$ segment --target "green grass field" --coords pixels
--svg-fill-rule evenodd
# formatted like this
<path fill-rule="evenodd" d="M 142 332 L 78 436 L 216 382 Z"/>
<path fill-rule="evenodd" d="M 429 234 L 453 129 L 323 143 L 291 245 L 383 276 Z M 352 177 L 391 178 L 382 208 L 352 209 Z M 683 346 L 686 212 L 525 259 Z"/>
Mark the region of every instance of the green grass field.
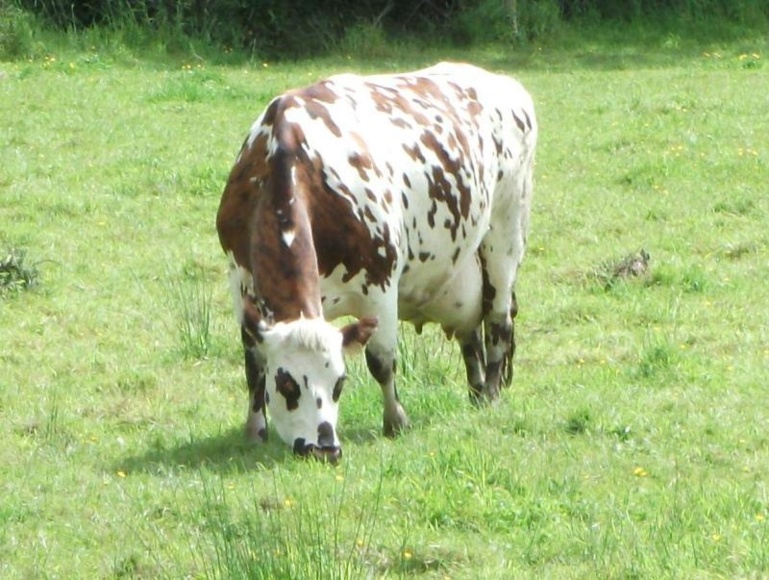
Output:
<path fill-rule="evenodd" d="M 489 49 L 362 61 L 345 58 L 286 64 L 144 58 L 96 47 L 62 48 L 29 60 L 0 63 L 0 258 L 22 250 L 24 271 L 38 284 L 8 283 L 0 296 L 0 574 L 4 578 L 373 578 L 417 575 L 426 578 L 723 578 L 769 576 L 769 115 L 769 45 L 763 40 L 704 45 L 672 36 L 636 45 L 579 42 L 568 48 Z M 532 233 L 519 284 L 518 350 L 513 386 L 493 410 L 469 406 L 459 351 L 432 328 L 419 337 L 402 327 L 400 393 L 414 428 L 395 441 L 382 438 L 380 392 L 360 359 L 350 360 L 351 379 L 342 398 L 340 430 L 346 456 L 337 467 L 294 459 L 274 433 L 266 447 L 248 446 L 241 436 L 246 404 L 240 347 L 213 221 L 226 176 L 250 124 L 273 94 L 336 72 L 410 69 L 443 58 L 466 60 L 519 77 L 535 96 L 541 127 Z M 620 260 L 643 249 L 651 256 L 647 273 L 639 278 L 616 275 Z"/>

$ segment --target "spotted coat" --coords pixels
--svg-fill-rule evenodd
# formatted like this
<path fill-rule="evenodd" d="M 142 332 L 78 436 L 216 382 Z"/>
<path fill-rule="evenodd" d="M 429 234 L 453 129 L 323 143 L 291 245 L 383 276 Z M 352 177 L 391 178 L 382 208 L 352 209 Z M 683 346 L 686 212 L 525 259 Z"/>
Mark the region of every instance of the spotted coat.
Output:
<path fill-rule="evenodd" d="M 394 384 L 398 319 L 413 322 L 419 330 L 425 322 L 436 322 L 461 344 L 472 400 L 496 400 L 501 380 L 510 375 L 514 348 L 513 319 L 517 310 L 514 288 L 528 232 L 537 126 L 532 100 L 518 81 L 465 64 L 444 63 L 412 73 L 373 76 L 339 75 L 274 98 L 253 125 L 230 174 L 216 219 L 220 241 L 230 260 L 230 280 L 246 353 L 246 372 L 250 393 L 247 426 L 250 435 L 266 439 L 265 404 L 281 436 L 299 452 L 337 456 L 336 407 L 344 372 L 341 351 L 365 344 L 368 367 L 384 391 L 384 432 L 390 436 L 408 424 Z M 338 330 L 327 322 L 346 314 L 360 320 Z M 330 366 L 337 371 L 324 377 L 321 370 Z"/>

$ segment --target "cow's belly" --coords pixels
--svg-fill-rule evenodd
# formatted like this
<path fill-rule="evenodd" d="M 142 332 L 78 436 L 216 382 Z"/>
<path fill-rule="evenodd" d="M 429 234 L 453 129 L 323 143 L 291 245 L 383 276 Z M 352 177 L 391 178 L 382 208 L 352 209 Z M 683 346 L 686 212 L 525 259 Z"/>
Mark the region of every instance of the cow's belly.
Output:
<path fill-rule="evenodd" d="M 467 334 L 477 327 L 482 315 L 482 287 L 483 283 L 481 269 L 477 256 L 473 255 L 460 267 L 454 267 L 451 271 L 437 272 L 434 268 L 418 267 L 402 275 L 395 288 L 387 288 L 391 292 L 397 292 L 398 318 L 412 323 L 419 328 L 426 323 L 438 323 L 448 335 Z M 370 314 L 379 314 L 373 301 L 381 296 L 380 292 L 371 288 L 364 292 L 364 276 L 357 276 L 351 280 L 343 281 L 341 275 L 333 274 L 322 280 L 321 287 L 324 315 L 326 319 L 333 320 L 341 316 L 352 316 L 359 317 Z"/>
<path fill-rule="evenodd" d="M 461 265 L 453 265 L 450 261 L 442 264 L 440 269 L 427 265 L 413 266 L 401 277 L 398 297 L 399 319 L 412 322 L 419 328 L 425 323 L 432 322 L 439 323 L 447 334 L 467 334 L 476 328 L 482 316 L 482 291 L 483 283 L 481 266 L 477 254 L 468 255 Z"/>
<path fill-rule="evenodd" d="M 398 268 L 399 275 L 393 278 L 385 288 L 367 285 L 364 271 L 351 278 L 347 277 L 344 268 L 338 268 L 329 275 L 321 278 L 321 290 L 324 315 L 329 321 L 342 316 L 387 315 L 380 310 L 389 300 L 381 300 L 388 294 L 391 298 L 395 292 L 399 319 L 413 323 L 418 327 L 431 322 L 440 324 L 447 334 L 467 334 L 475 329 L 481 320 L 483 279 L 476 243 L 461 247 L 459 253 L 455 256 L 457 246 L 446 240 L 442 245 L 436 244 L 430 256 L 422 260 L 418 253 L 410 260 L 407 251 L 401 256 L 402 266 Z"/>

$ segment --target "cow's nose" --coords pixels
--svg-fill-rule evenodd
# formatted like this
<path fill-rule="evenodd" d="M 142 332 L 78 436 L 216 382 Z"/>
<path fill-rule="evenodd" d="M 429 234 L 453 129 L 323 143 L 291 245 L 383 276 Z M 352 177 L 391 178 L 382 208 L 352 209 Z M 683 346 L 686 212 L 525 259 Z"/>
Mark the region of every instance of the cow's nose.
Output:
<path fill-rule="evenodd" d="M 334 464 L 342 457 L 342 450 L 340 446 L 330 445 L 316 445 L 311 443 L 307 444 L 303 438 L 299 438 L 294 441 L 293 450 L 295 454 L 304 457 L 312 457 L 318 460 Z"/>
<path fill-rule="evenodd" d="M 335 435 L 333 426 L 328 421 L 324 421 L 319 424 L 317 431 L 318 431 L 318 447 L 324 448 L 333 447 L 335 446 Z"/>

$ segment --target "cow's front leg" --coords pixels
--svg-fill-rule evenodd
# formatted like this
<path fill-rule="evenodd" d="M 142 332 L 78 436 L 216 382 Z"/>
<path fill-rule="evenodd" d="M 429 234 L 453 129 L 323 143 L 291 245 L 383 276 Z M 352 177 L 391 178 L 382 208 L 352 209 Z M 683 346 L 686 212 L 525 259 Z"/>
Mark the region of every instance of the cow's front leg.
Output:
<path fill-rule="evenodd" d="M 397 335 L 391 346 L 387 345 L 382 340 L 385 329 L 381 327 L 367 347 L 365 353 L 366 360 L 369 370 L 382 389 L 384 409 L 383 414 L 383 434 L 388 437 L 393 437 L 409 426 L 408 418 L 400 402 L 395 384 L 395 377 L 397 364 L 394 345 L 397 340 Z"/>
<path fill-rule="evenodd" d="M 241 333 L 245 362 L 245 371 L 248 388 L 248 408 L 245 426 L 246 437 L 252 441 L 267 442 L 267 425 L 265 411 L 264 393 L 265 389 L 265 379 L 263 369 L 257 358 L 254 338 L 242 328 Z"/>
<path fill-rule="evenodd" d="M 486 370 L 482 398 L 490 402 L 497 401 L 501 384 L 509 385 L 512 377 L 512 359 L 514 351 L 514 319 L 517 309 L 514 286 L 517 262 L 509 262 L 495 263 L 488 259 L 485 264 L 484 281 L 484 338 L 486 354 Z"/>

